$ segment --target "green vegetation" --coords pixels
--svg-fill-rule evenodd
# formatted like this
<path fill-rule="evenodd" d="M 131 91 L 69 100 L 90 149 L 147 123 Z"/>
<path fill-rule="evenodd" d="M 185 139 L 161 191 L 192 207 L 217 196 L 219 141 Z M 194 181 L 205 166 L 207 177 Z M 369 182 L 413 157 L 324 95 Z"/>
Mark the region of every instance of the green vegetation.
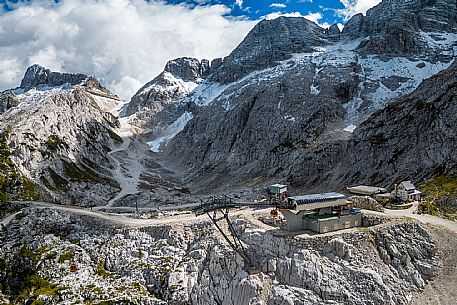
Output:
<path fill-rule="evenodd" d="M 8 143 L 8 139 L 12 130 L 8 130 L 0 133 L 0 201 L 19 200 L 32 200 L 36 198 L 36 188 L 33 182 L 21 174 L 14 162 L 10 159 L 11 153 Z"/>
<path fill-rule="evenodd" d="M 53 260 L 57 257 L 57 253 L 55 252 L 52 252 L 48 253 L 45 257 L 46 259 Z"/>
<path fill-rule="evenodd" d="M 113 275 L 110 272 L 106 270 L 103 263 L 101 262 L 99 262 L 96 266 L 96 272 L 99 276 L 104 277 L 110 277 Z"/>
<path fill-rule="evenodd" d="M 65 175 L 70 178 L 71 181 L 80 181 L 98 183 L 103 183 L 108 184 L 114 187 L 119 187 L 119 185 L 114 181 L 108 178 L 102 176 L 88 166 L 83 163 L 76 165 L 75 163 L 67 161 L 63 159 L 61 161 L 63 162 Z"/>
<path fill-rule="evenodd" d="M 71 261 L 73 259 L 74 255 L 74 251 L 75 250 L 71 249 L 65 252 L 66 253 L 61 254 L 58 261 L 60 262 L 58 263 L 63 263 L 68 260 L 69 261 Z"/>
<path fill-rule="evenodd" d="M 43 295 L 54 300 L 59 300 L 59 291 L 63 290 L 64 288 L 51 284 L 48 280 L 44 279 L 37 274 L 33 274 L 25 280 L 23 288 L 14 300 L 13 304 L 26 304 L 37 305 L 44 304 L 42 300 L 38 299 L 39 296 Z"/>
<path fill-rule="evenodd" d="M 20 250 L 19 255 L 23 257 L 28 258 L 35 263 L 37 263 L 38 262 L 40 258 L 40 254 L 34 252 L 29 249 L 28 248 L 28 247 L 24 245 Z"/>
<path fill-rule="evenodd" d="M 67 191 L 68 189 L 68 181 L 58 174 L 53 170 L 50 168 L 48 168 L 48 171 L 50 176 L 53 181 L 56 188 L 63 191 Z"/>
<path fill-rule="evenodd" d="M 78 167 L 75 163 L 66 161 L 67 160 L 62 160 L 64 167 L 64 171 L 67 176 L 71 179 L 75 181 L 99 181 L 100 178 L 92 171 L 87 169 L 82 169 Z"/>
<path fill-rule="evenodd" d="M 425 199 L 420 208 L 425 212 L 432 215 L 437 215 L 448 216 L 457 212 L 457 175 L 440 175 L 431 180 L 420 185 L 420 189 L 426 194 Z"/>
<path fill-rule="evenodd" d="M 183 194 L 190 194 L 191 192 L 189 188 L 185 187 L 182 188 L 178 190 L 178 191 Z"/>
<path fill-rule="evenodd" d="M 379 135 L 372 136 L 369 138 L 369 142 L 374 145 L 381 145 L 386 143 L 387 141 L 384 136 L 383 134 L 377 134 Z"/>
<path fill-rule="evenodd" d="M 63 148 L 68 148 L 68 144 L 66 143 L 56 135 L 54 134 L 53 134 L 49 136 L 46 142 L 46 146 L 47 145 L 49 149 L 54 151 Z"/>

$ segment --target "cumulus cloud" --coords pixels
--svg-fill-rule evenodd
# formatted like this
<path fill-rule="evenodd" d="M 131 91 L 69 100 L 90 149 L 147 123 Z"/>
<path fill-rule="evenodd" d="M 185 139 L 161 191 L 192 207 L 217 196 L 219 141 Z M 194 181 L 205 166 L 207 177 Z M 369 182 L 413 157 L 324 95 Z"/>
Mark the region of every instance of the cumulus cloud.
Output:
<path fill-rule="evenodd" d="M 346 8 L 338 10 L 337 9 L 337 13 L 346 21 L 350 19 L 353 16 L 358 13 L 363 13 L 364 15 L 367 11 L 367 10 L 375 6 L 381 2 L 383 0 L 340 0 L 340 1 L 343 5 Z"/>
<path fill-rule="evenodd" d="M 322 23 L 321 21 L 324 17 L 322 13 L 318 12 L 314 12 L 316 13 L 310 13 L 303 17 L 305 18 L 311 21 L 312 21 L 320 26 L 324 28 L 326 28 L 330 27 L 330 24 L 326 22 L 324 22 Z"/>
<path fill-rule="evenodd" d="M 279 8 L 285 8 L 287 7 L 286 4 L 280 3 L 273 3 L 268 7 Z"/>
<path fill-rule="evenodd" d="M 239 19 L 229 19 L 223 16 L 230 11 L 226 6 L 217 5 L 191 8 L 183 5 L 168 5 L 162 2 L 146 2 L 142 0 L 63 0 L 57 5 L 45 0 L 37 0 L 27 5 L 23 5 L 10 12 L 0 13 L 0 89 L 16 87 L 28 66 L 37 63 L 55 71 L 70 72 L 80 72 L 94 75 L 109 88 L 124 98 L 129 98 L 145 83 L 161 72 L 167 60 L 182 56 L 187 56 L 210 59 L 225 56 L 240 43 L 255 22 Z"/>
<path fill-rule="evenodd" d="M 299 12 L 290 12 L 286 13 L 282 12 L 273 12 L 264 16 L 265 19 L 270 20 L 275 19 L 282 16 L 291 17 L 305 17 Z"/>
<path fill-rule="evenodd" d="M 274 12 L 269 14 L 264 17 L 265 19 L 270 20 L 275 19 L 282 16 L 291 17 L 300 17 L 305 18 L 315 23 L 321 27 L 325 28 L 329 28 L 331 25 L 327 22 L 321 22 L 324 17 L 322 13 L 318 12 L 311 13 L 311 12 L 306 15 L 303 15 L 299 12 L 292 12 L 288 13 L 280 12 Z"/>

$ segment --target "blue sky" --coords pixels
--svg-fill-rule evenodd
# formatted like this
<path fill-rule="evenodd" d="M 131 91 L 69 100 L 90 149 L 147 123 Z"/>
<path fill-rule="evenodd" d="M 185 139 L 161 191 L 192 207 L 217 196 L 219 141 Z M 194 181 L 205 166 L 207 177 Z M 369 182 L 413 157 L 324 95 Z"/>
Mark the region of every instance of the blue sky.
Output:
<path fill-rule="evenodd" d="M 357 12 L 357 5 L 363 13 L 370 7 L 381 0 L 298 0 L 204 0 L 144 0 L 150 2 L 161 2 L 172 5 L 187 5 L 191 7 L 197 7 L 215 5 L 221 4 L 226 6 L 231 10 L 225 15 L 228 17 L 235 17 L 247 18 L 251 20 L 259 20 L 269 15 L 298 13 L 304 16 L 312 16 L 314 22 L 317 17 L 320 24 L 329 25 L 337 23 L 344 24 L 351 15 Z M 42 0 L 0 0 L 3 5 L 3 9 L 9 11 L 22 4 L 37 2 Z M 63 0 L 47 0 L 50 2 L 54 1 L 58 2 Z"/>
<path fill-rule="evenodd" d="M 336 11 L 344 9 L 346 7 L 338 0 L 267 0 L 263 1 L 255 0 L 245 0 L 241 1 L 229 0 L 202 0 L 198 1 L 192 0 L 169 0 L 166 2 L 175 4 L 184 3 L 197 6 L 200 5 L 223 4 L 231 8 L 230 16 L 239 16 L 246 17 L 253 20 L 257 20 L 269 14 L 277 12 L 286 13 L 293 13 L 298 12 L 302 15 L 305 16 L 309 14 L 318 12 L 322 14 L 322 22 L 326 22 L 330 24 L 343 22 L 342 16 L 337 14 Z"/>

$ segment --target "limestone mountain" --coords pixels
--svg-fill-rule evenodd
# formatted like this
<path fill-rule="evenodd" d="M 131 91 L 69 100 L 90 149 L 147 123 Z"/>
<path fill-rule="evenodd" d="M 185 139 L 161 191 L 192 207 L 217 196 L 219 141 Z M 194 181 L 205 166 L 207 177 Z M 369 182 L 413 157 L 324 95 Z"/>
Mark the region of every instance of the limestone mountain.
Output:
<path fill-rule="evenodd" d="M 208 189 L 244 184 L 256 185 L 266 183 L 270 180 L 280 180 L 309 188 L 315 187 L 325 180 L 324 172 L 336 166 L 348 170 L 340 157 L 360 134 L 352 132 L 375 113 L 411 93 L 426 79 L 448 68 L 454 60 L 457 48 L 456 2 L 451 0 L 433 1 L 385 1 L 367 12 L 366 16 L 357 15 L 350 19 L 341 32 L 336 25 L 326 30 L 302 18 L 284 17 L 259 22 L 233 52 L 225 58 L 213 60 L 207 76 L 188 94 L 181 94 L 175 99 L 168 93 L 165 106 L 162 100 L 152 95 L 143 102 L 151 109 L 159 105 L 161 110 L 132 115 L 140 119 L 137 123 L 154 131 L 147 136 L 163 165 L 185 177 L 195 188 Z M 352 171 L 335 174 L 326 184 L 336 189 L 348 181 L 360 182 L 381 181 L 374 174 L 358 176 Z M 412 177 L 413 172 L 402 172 L 394 177 Z M 396 120 L 399 131 L 408 120 Z M 356 160 L 371 157 L 363 151 Z M 376 172 L 383 170 L 385 165 L 378 165 Z M 190 118 L 182 125 L 183 116 Z M 158 92 L 167 87 L 155 88 Z"/>
<path fill-rule="evenodd" d="M 184 57 L 172 60 L 167 63 L 163 72 L 155 78 L 143 86 L 132 98 L 125 111 L 125 115 L 131 115 L 142 110 L 150 111 L 154 113 L 159 112 L 169 102 L 186 96 L 196 88 L 208 74 L 210 66 L 207 60 L 200 61 L 196 59 Z"/>
<path fill-rule="evenodd" d="M 110 111 L 121 103 L 117 97 L 101 86 L 96 79 L 85 75 L 53 72 L 35 64 L 27 70 L 19 88 L 0 93 L 0 99 L 5 106 L 0 116 L 1 154 L 2 164 L 0 170 L 0 192 L 2 199 L 51 199 L 71 201 L 78 197 L 88 204 L 95 204 L 106 201 L 118 191 L 119 185 L 111 178 L 112 162 L 107 155 L 114 145 L 124 141 L 115 131 L 120 122 Z"/>

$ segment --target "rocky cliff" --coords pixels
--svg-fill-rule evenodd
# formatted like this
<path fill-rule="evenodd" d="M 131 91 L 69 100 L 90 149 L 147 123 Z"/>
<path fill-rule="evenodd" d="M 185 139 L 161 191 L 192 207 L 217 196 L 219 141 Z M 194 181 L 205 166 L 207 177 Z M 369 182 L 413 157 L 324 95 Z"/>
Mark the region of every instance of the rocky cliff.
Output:
<path fill-rule="evenodd" d="M 96 304 L 263 304 L 267 305 L 284 304 L 408 304 L 413 293 L 422 290 L 438 271 L 440 262 L 435 244 L 430 234 L 424 226 L 414 222 L 389 223 L 368 229 L 358 229 L 342 233 L 311 236 L 305 234 L 295 237 L 281 234 L 272 228 L 258 227 L 243 219 L 234 220 L 235 228 L 240 234 L 259 270 L 254 273 L 247 273 L 242 259 L 234 254 L 208 221 L 135 229 L 118 227 L 105 220 L 44 209 L 26 209 L 2 231 L 0 242 L 0 280 L 4 301 L 27 302 L 40 301 L 44 304 L 69 304 L 89 302 Z"/>
<path fill-rule="evenodd" d="M 357 175 L 363 172 L 362 177 L 374 181 L 386 181 L 392 183 L 399 180 L 413 178 L 417 181 L 422 181 L 437 175 L 448 174 L 455 174 L 457 162 L 455 151 L 457 147 L 457 139 L 455 131 L 457 104 L 457 61 L 449 68 L 426 80 L 411 94 L 375 113 L 356 130 L 348 148 L 348 161 L 351 160 L 350 166 L 354 174 Z M 361 156 L 370 156 L 370 158 L 365 158 Z"/>
<path fill-rule="evenodd" d="M 77 74 L 53 72 L 37 64 L 35 64 L 28 68 L 21 82 L 20 87 L 26 91 L 37 86 L 41 85 L 56 86 L 60 86 L 66 84 L 77 85 L 82 83 L 82 82 L 89 77 L 80 73 Z"/>
<path fill-rule="evenodd" d="M 433 46 L 428 45 L 426 33 L 457 33 L 457 14 L 455 1 L 449 0 L 440 0 L 436 1 L 420 0 L 407 1 L 395 0 L 383 1 L 377 6 L 369 10 L 365 16 L 357 15 L 351 19 L 350 26 L 343 30 L 343 36 L 368 38 L 359 46 L 360 51 L 365 54 L 399 54 L 412 55 L 431 58 L 440 54 L 435 54 L 433 50 Z"/>

